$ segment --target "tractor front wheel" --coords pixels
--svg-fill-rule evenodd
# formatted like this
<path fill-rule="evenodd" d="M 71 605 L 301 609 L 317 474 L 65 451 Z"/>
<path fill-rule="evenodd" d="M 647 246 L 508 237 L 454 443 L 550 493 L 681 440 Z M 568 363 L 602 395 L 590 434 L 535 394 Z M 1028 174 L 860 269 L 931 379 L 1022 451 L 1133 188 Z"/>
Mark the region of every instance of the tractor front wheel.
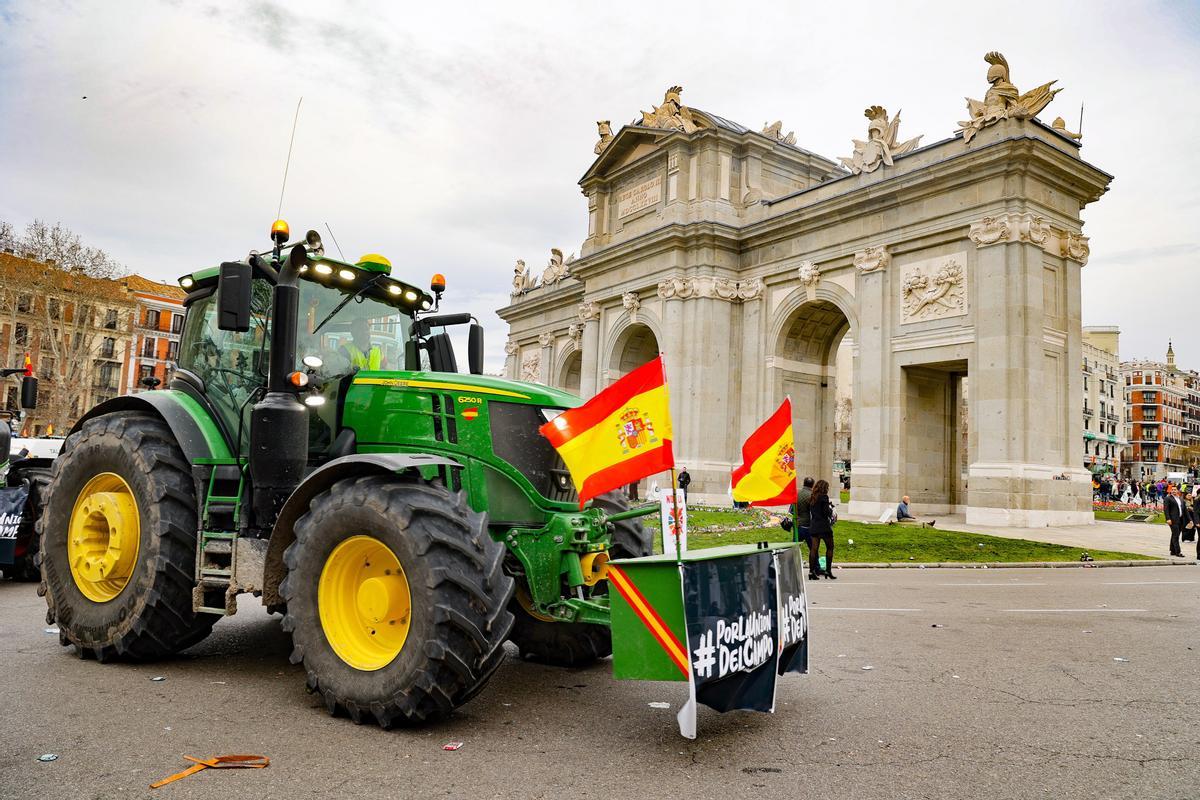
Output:
<path fill-rule="evenodd" d="M 330 713 L 345 712 L 357 723 L 372 720 L 384 727 L 430 721 L 446 715 L 476 694 L 500 665 L 512 620 L 508 607 L 514 581 L 502 572 L 503 546 L 488 535 L 484 515 L 469 510 L 462 494 L 453 495 L 439 486 L 384 475 L 343 479 L 315 498 L 295 527 L 296 539 L 283 556 L 289 573 L 280 588 L 287 609 L 283 625 L 293 636 L 292 662 L 304 665 L 309 689 L 322 696 Z"/>
<path fill-rule="evenodd" d="M 195 644 L 209 634 L 216 616 L 193 613 L 192 592 L 196 551 L 197 503 L 188 461 L 163 420 L 137 412 L 119 412 L 91 419 L 67 439 L 53 466 L 48 496 L 37 524 L 40 540 L 41 588 L 49 607 L 47 622 L 59 624 L 61 643 L 75 645 L 81 657 L 93 656 L 102 661 L 117 657 L 139 660 L 161 658 Z"/>

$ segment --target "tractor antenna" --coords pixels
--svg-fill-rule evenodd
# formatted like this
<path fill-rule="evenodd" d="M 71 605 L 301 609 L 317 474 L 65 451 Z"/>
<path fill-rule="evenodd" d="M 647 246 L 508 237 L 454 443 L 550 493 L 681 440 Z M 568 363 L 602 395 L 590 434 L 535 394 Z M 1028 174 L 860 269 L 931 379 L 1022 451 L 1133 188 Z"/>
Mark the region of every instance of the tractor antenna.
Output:
<path fill-rule="evenodd" d="M 345 261 L 344 253 L 343 253 L 341 248 L 336 239 L 336 237 L 333 233 L 328 223 L 326 221 L 325 225 L 333 241 L 339 252 L 342 261 Z"/>
<path fill-rule="evenodd" d="M 298 116 L 303 97 L 301 96 L 298 102 L 294 116 L 293 126 L 289 143 L 289 147 L 287 159 L 285 163 L 285 172 L 283 178 L 279 203 L 276 219 L 281 217 L 282 206 L 290 162 L 294 142 L 294 138 L 298 121 Z"/>
<path fill-rule="evenodd" d="M 1083 128 L 1082 126 L 1084 103 L 1081 101 L 1078 129 L 1078 132 L 1081 138 L 1082 136 Z"/>

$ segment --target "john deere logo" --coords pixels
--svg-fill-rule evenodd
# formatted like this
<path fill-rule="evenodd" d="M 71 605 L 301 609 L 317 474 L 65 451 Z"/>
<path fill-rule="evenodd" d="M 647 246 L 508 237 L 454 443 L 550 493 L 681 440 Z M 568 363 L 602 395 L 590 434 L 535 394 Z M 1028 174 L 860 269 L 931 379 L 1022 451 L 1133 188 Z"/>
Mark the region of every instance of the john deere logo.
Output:
<path fill-rule="evenodd" d="M 629 407 L 622 414 L 617 427 L 617 436 L 624 455 L 647 445 L 658 441 L 655 435 L 653 423 L 648 416 L 643 414 L 633 407 Z"/>

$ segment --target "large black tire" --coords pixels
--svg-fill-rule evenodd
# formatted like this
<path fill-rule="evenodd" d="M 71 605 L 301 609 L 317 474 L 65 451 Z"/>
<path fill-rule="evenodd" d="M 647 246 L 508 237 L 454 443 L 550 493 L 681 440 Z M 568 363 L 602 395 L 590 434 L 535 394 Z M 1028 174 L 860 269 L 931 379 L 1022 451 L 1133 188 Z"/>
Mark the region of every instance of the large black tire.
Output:
<path fill-rule="evenodd" d="M 61 643 L 75 645 L 81 657 L 92 656 L 102 661 L 114 659 L 150 660 L 172 655 L 207 637 L 217 616 L 192 612 L 198 505 L 188 463 L 169 428 L 157 417 L 135 412 L 119 412 L 91 419 L 67 440 L 52 469 L 48 496 L 37 526 L 40 539 L 41 593 L 48 602 L 47 622 L 59 624 Z M 127 483 L 136 501 L 140 524 L 139 553 L 126 587 L 111 600 L 96 603 L 82 594 L 72 574 L 67 553 L 68 526 L 78 495 L 90 479 L 101 473 L 115 473 Z"/>
<path fill-rule="evenodd" d="M 295 526 L 296 539 L 283 556 L 288 573 L 279 590 L 287 605 L 282 627 L 293 635 L 292 662 L 304 665 L 309 690 L 322 696 L 331 715 L 343 711 L 357 723 L 373 721 L 386 728 L 398 724 L 418 724 L 442 718 L 477 694 L 502 662 L 513 615 L 507 610 L 515 583 L 501 569 L 505 547 L 488 536 L 485 515 L 470 511 L 463 494 L 452 494 L 438 485 L 405 481 L 391 476 L 346 478 L 316 497 Z M 319 583 L 329 555 L 345 538 L 366 534 L 380 541 L 394 553 L 406 575 L 411 597 L 410 629 L 398 654 L 389 664 L 371 672 L 348 665 L 332 648 L 322 627 L 318 598 Z"/>
<path fill-rule="evenodd" d="M 513 603 L 514 624 L 511 638 L 524 659 L 564 667 L 582 667 L 612 654 L 611 630 L 604 626 L 585 623 L 570 623 L 539 619 L 530 613 L 522 602 L 528 603 L 528 594 L 516 596 Z M 610 551 L 612 558 L 636 557 L 651 554 L 653 546 L 653 535 L 643 527 L 640 517 L 612 523 Z M 609 513 L 615 513 L 629 509 L 629 502 L 620 492 L 611 492 L 594 498 L 593 505 Z M 593 588 L 594 593 L 604 592 L 605 587 L 601 585 Z"/>

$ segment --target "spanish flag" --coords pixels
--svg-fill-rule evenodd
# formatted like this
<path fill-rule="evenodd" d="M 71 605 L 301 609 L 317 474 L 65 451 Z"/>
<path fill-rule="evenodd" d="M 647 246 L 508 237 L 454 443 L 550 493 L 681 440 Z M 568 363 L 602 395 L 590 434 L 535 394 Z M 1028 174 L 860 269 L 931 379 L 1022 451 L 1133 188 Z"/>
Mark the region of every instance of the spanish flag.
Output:
<path fill-rule="evenodd" d="M 583 406 L 565 411 L 540 428 L 541 434 L 547 438 L 564 460 L 578 491 L 581 509 L 587 500 L 645 477 L 673 467 L 672 433 L 667 390 L 661 355 L 627 375 L 595 396 Z"/>
<path fill-rule="evenodd" d="M 785 398 L 780 407 L 747 439 L 742 448 L 743 464 L 732 472 L 733 497 L 735 501 L 764 506 L 794 504 L 797 499 L 795 456 L 790 398 Z"/>

